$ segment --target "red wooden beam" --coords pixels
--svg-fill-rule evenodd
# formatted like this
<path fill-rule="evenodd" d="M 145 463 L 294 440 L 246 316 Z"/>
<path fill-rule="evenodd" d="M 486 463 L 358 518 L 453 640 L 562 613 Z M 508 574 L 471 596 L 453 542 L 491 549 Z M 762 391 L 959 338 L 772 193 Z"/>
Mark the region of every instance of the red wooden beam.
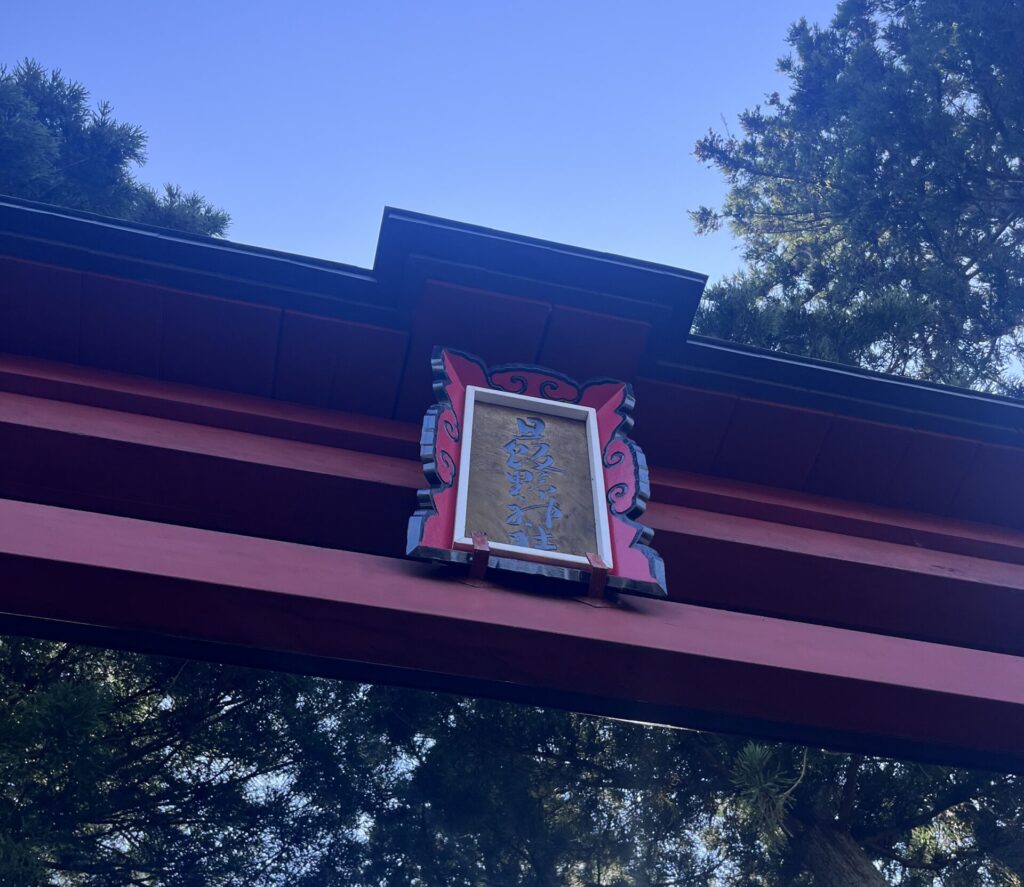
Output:
<path fill-rule="evenodd" d="M 0 393 L 0 496 L 373 553 L 399 555 L 405 541 L 405 520 L 415 506 L 414 490 L 423 483 L 419 464 L 410 460 L 88 406 Z M 644 520 L 657 530 L 656 543 L 667 564 L 670 596 L 683 601 L 1006 652 L 1024 653 L 1024 636 L 1016 629 L 1024 612 L 1024 565 L 676 505 L 652 503 Z"/>
<path fill-rule="evenodd" d="M 210 389 L 206 389 L 21 356 L 0 354 L 0 391 L 209 426 L 414 460 L 418 458 L 419 427 L 413 424 L 310 407 Z M 652 466 L 653 501 L 895 543 L 1024 564 L 1024 533 L 1004 528 L 949 519 Z"/>
<path fill-rule="evenodd" d="M 990 559 L 1024 564 L 1024 533 L 1010 529 L 866 504 L 669 469 L 655 468 L 652 472 L 653 498 L 658 502 L 814 529 Z"/>
<path fill-rule="evenodd" d="M 1024 658 L 653 600 L 632 599 L 622 608 L 592 607 L 584 600 L 545 598 L 463 581 L 450 572 L 411 562 L 24 503 L 0 500 L 0 611 L 17 619 L 43 620 L 72 636 L 84 626 L 117 633 L 135 645 L 200 642 L 229 659 L 264 653 L 303 657 L 311 670 L 344 672 L 345 663 L 424 686 L 477 692 L 686 726 L 713 726 L 882 753 L 907 754 L 943 761 L 1024 770 Z"/>
<path fill-rule="evenodd" d="M 190 386 L 68 364 L 0 353 L 0 391 L 191 423 L 368 452 L 417 458 L 420 429 L 415 425 L 375 417 L 309 407 L 247 395 Z"/>

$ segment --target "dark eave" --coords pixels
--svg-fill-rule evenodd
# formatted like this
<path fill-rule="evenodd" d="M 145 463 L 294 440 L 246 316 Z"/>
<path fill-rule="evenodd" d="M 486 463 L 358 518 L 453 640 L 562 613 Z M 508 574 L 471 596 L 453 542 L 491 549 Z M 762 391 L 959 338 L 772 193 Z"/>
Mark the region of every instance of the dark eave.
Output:
<path fill-rule="evenodd" d="M 0 252 L 27 260 L 171 288 L 336 316 L 386 324 L 389 316 L 379 309 L 379 288 L 372 272 L 351 266 L 210 237 L 196 235 L 0 196 Z"/>
<path fill-rule="evenodd" d="M 373 269 L 368 269 L 46 205 L 0 195 L 0 245 L 7 254 L 39 262 L 238 299 L 238 284 L 245 285 L 245 298 L 255 302 L 390 325 L 400 322 L 388 312 L 406 313 L 410 309 L 409 284 L 419 271 L 457 266 L 464 286 L 488 286 L 498 279 L 515 280 L 527 299 L 541 287 L 558 302 L 592 301 L 603 294 L 608 304 L 624 303 L 614 314 L 643 314 L 642 306 L 663 306 L 658 319 L 667 319 L 684 334 L 690 325 L 707 278 L 695 272 L 501 232 L 392 208 L 384 210 Z"/>
<path fill-rule="evenodd" d="M 580 379 L 608 375 L 632 382 L 638 399 L 636 437 L 648 453 L 652 466 L 996 524 L 1024 527 L 1024 404 L 1010 400 L 687 335 L 706 278 L 701 274 L 387 208 L 371 270 L 0 197 L 0 351 L 391 420 L 417 424 L 431 400 L 430 353 L 436 344 L 468 350 L 490 363 L 538 363 Z"/>
<path fill-rule="evenodd" d="M 609 303 L 618 302 L 662 305 L 669 309 L 669 321 L 674 328 L 688 331 L 707 280 L 706 275 L 669 266 L 565 245 L 392 208 L 385 208 L 373 271 L 387 285 L 404 268 L 408 257 L 427 259 L 439 266 L 445 264 L 477 270 L 477 284 L 487 278 L 498 277 L 520 282 L 521 294 L 528 297 L 527 281 L 543 282 L 550 290 L 604 295 Z"/>
<path fill-rule="evenodd" d="M 808 359 L 692 334 L 676 348 L 676 354 L 660 360 L 655 374 L 668 381 L 811 409 L 822 410 L 905 427 L 1017 446 L 1022 444 L 1020 435 L 1024 430 L 1024 402 L 954 387 L 938 385 L 832 363 Z"/>

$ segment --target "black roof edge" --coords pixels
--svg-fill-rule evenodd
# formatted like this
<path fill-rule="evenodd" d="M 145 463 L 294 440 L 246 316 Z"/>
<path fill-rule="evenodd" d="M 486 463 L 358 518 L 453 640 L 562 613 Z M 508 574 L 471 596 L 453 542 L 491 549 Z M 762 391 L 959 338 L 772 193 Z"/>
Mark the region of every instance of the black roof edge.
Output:
<path fill-rule="evenodd" d="M 687 341 L 656 361 L 656 373 L 658 377 L 742 396 L 785 403 L 800 408 L 829 411 L 864 419 L 902 425 L 961 437 L 965 436 L 1018 447 L 1024 446 L 1024 401 L 872 371 L 691 334 Z"/>
<path fill-rule="evenodd" d="M 510 277 L 528 278 L 557 287 L 566 287 L 643 304 L 659 306 L 670 313 L 667 327 L 679 338 L 684 338 L 689 331 L 707 280 L 707 275 L 658 263 L 568 245 L 386 206 L 383 213 L 374 268 L 386 290 L 400 292 L 408 258 L 419 257 L 455 263 Z"/>
<path fill-rule="evenodd" d="M 469 243 L 484 247 L 484 256 L 520 264 L 524 256 L 556 257 L 590 278 L 582 281 L 571 275 L 572 284 L 640 301 L 676 304 L 678 321 L 690 313 L 684 329 L 660 330 L 648 356 L 648 369 L 662 379 L 813 409 L 827 408 L 846 414 L 944 431 L 957 436 L 997 436 L 1005 442 L 1024 447 L 1024 401 L 900 377 L 686 333 L 707 276 L 655 263 L 560 244 L 389 207 L 384 212 L 373 271 L 330 261 L 105 217 L 91 213 L 0 195 L 0 245 L 17 244 L 17 256 L 42 262 L 56 254 L 71 267 L 179 288 L 200 277 L 211 284 L 206 291 L 265 303 L 279 297 L 278 290 L 298 295 L 294 307 L 393 325 L 395 308 L 376 283 L 384 270 L 401 275 L 410 254 L 399 251 L 412 231 L 416 233 L 414 246 L 429 246 L 430 235 L 449 239 L 445 249 Z M 474 264 L 462 253 L 449 258 L 443 249 L 436 259 Z"/>
<path fill-rule="evenodd" d="M 380 287 L 372 272 L 339 263 L 98 215 L 0 195 L 0 249 L 25 260 L 62 266 L 84 272 L 138 281 L 147 284 L 333 317 L 390 328 L 401 325 L 395 311 L 381 298 Z"/>
<path fill-rule="evenodd" d="M 416 226 L 489 239 L 499 242 L 520 245 L 569 257 L 576 257 L 668 276 L 704 286 L 708 279 L 708 275 L 660 263 L 570 245 L 472 224 L 459 222 L 427 214 L 386 206 L 383 212 L 377 253 L 379 258 L 382 245 L 386 245 L 388 229 L 395 223 L 406 222 Z"/>
<path fill-rule="evenodd" d="M 272 262 L 280 262 L 295 267 L 313 269 L 330 273 L 371 279 L 370 270 L 338 262 L 248 244 L 224 238 L 202 235 L 130 221 L 28 200 L 0 194 L 0 209 L 11 207 L 34 214 L 33 221 L 44 225 L 47 218 L 54 220 L 65 219 L 88 223 L 102 228 L 107 236 L 132 238 L 145 237 L 164 246 L 184 248 L 190 246 L 217 254 L 243 255 Z M 50 229 L 44 228 L 39 235 L 49 233 Z M 5 230 L 9 218 L 4 214 Z"/>
<path fill-rule="evenodd" d="M 367 269 L 222 239 L 187 233 L 17 198 L 0 195 L 0 238 L 15 239 L 43 262 L 48 250 L 61 249 L 61 259 L 83 270 L 117 275 L 132 267 L 132 276 L 168 286 L 180 286 L 182 273 L 270 288 L 332 299 L 360 302 L 387 309 L 400 308 L 401 283 L 409 258 L 419 255 L 505 273 L 526 267 L 537 280 L 619 296 L 637 302 L 671 307 L 685 337 L 707 278 L 703 275 L 660 264 L 578 248 L 389 207 L 384 210 L 373 269 Z"/>

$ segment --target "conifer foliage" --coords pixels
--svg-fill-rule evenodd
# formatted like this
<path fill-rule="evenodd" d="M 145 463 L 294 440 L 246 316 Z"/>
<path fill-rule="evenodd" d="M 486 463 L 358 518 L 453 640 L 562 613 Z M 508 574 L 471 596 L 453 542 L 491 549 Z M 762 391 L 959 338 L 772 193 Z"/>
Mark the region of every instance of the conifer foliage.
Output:
<path fill-rule="evenodd" d="M 831 26 L 822 29 L 799 21 L 788 34 L 793 53 L 779 63 L 791 82 L 787 96 L 774 95 L 740 116 L 738 133 L 712 131 L 696 144 L 696 157 L 723 172 L 730 189 L 721 209 L 703 207 L 691 214 L 701 232 L 728 223 L 742 241 L 746 270 L 707 291 L 698 323 L 700 333 L 942 383 L 1022 395 L 1020 360 L 1024 354 L 1024 31 L 1024 1 L 1015 0 L 842 0 Z"/>
<path fill-rule="evenodd" d="M 1018 777 L 871 758 L 621 722 L 519 705 L 0 636 L 0 883 L 7 887 L 142 887 L 435 887 L 674 887 L 935 887 L 1018 886 L 1024 882 L 1024 797 Z"/>
<path fill-rule="evenodd" d="M 146 161 L 146 135 L 140 126 L 117 121 L 109 104 L 101 101 L 95 109 L 90 108 L 88 90 L 81 84 L 67 79 L 58 71 L 47 71 L 35 61 L 25 60 L 10 70 L 0 67 L 0 194 L 211 236 L 224 235 L 231 218 L 196 192 L 186 193 L 176 185 L 165 185 L 162 193 L 137 180 L 134 171 Z"/>

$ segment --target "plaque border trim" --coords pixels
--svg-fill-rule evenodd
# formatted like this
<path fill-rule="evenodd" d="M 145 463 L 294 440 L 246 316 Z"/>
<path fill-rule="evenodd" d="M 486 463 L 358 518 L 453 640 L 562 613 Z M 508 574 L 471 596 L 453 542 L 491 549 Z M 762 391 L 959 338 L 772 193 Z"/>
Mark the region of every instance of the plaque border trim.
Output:
<path fill-rule="evenodd" d="M 426 410 L 421 428 L 420 457 L 428 486 L 417 492 L 418 507 L 408 521 L 406 553 L 411 557 L 443 563 L 469 565 L 475 553 L 455 547 L 455 513 L 466 391 L 469 385 L 538 397 L 545 400 L 593 406 L 598 413 L 601 456 L 614 564 L 607 577 L 608 592 L 667 598 L 664 562 L 650 544 L 654 530 L 638 521 L 650 497 L 649 473 L 643 451 L 627 436 L 633 425 L 632 411 L 635 401 L 631 386 L 623 381 L 598 378 L 581 383 L 548 368 L 520 364 L 488 366 L 479 358 L 456 349 L 434 346 L 431 362 L 435 403 Z M 487 569 L 535 575 L 580 584 L 588 582 L 591 570 L 503 555 L 496 551 L 488 554 Z"/>
<path fill-rule="evenodd" d="M 465 526 L 466 521 L 471 464 L 473 424 L 477 402 L 515 407 L 522 406 L 531 412 L 562 417 L 585 423 L 592 503 L 594 513 L 597 554 L 609 567 L 615 566 L 611 545 L 601 452 L 596 410 L 592 407 L 477 386 L 469 385 L 466 389 L 466 398 L 462 424 L 462 451 L 456 480 L 457 490 L 454 532 L 454 547 L 463 550 L 473 550 L 473 538 Z M 589 563 L 586 556 L 564 552 L 545 552 L 532 548 L 488 540 L 490 548 L 495 551 L 543 563 L 565 564 L 586 568 Z"/>

